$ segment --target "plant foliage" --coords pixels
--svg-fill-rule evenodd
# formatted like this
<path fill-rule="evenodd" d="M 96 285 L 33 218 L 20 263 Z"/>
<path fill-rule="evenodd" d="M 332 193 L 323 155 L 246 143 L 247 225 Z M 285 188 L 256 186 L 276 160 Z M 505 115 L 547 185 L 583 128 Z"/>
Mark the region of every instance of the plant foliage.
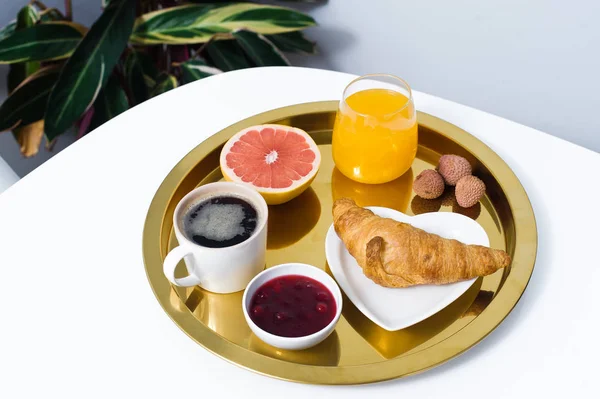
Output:
<path fill-rule="evenodd" d="M 316 45 L 305 37 L 302 30 L 315 25 L 313 18 L 292 8 L 247 2 L 159 0 L 100 0 L 104 12 L 89 29 L 71 21 L 71 0 L 65 0 L 65 13 L 34 0 L 21 9 L 15 19 L 0 30 L 0 64 L 10 64 L 8 80 L 9 95 L 0 108 L 0 131 L 12 130 L 24 156 L 35 155 L 44 135 L 48 145 L 73 126 L 78 126 L 80 136 L 97 127 L 131 107 L 179 86 L 223 72 L 258 66 L 281 66 L 290 65 L 283 52 L 314 54 Z"/>

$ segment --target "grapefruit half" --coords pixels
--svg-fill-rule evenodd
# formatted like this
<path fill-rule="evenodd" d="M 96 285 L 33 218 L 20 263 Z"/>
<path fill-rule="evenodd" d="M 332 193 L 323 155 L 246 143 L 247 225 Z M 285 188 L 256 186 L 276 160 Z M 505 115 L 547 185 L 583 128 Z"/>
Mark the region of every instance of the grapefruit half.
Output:
<path fill-rule="evenodd" d="M 298 196 L 309 187 L 317 173 L 321 162 L 321 157 L 318 147 L 312 138 L 303 130 L 287 126 L 270 124 L 249 127 L 239 132 L 229 139 L 222 151 L 220 157 L 220 167 L 224 178 L 228 181 L 249 184 L 261 194 L 269 206 L 284 203 Z"/>

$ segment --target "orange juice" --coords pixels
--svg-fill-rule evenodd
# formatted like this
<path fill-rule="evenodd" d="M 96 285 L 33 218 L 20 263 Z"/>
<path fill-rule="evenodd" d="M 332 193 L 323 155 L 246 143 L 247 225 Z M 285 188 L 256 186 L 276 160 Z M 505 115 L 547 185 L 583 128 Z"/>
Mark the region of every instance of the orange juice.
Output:
<path fill-rule="evenodd" d="M 369 88 L 351 94 L 341 102 L 336 119 L 332 138 L 333 158 L 337 168 L 347 177 L 362 183 L 376 184 L 389 182 L 403 175 L 410 167 L 416 155 L 418 138 L 416 113 L 412 99 L 398 91 L 385 88 Z M 406 93 L 410 96 L 410 90 Z"/>

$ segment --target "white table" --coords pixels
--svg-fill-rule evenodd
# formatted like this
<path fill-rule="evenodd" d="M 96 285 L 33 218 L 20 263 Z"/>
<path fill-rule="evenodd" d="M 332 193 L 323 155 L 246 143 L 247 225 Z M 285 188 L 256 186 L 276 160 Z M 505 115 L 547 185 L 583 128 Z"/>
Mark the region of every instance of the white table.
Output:
<path fill-rule="evenodd" d="M 600 278 L 599 235 L 600 217 L 595 205 L 600 197 L 600 155 L 530 128 L 423 93 L 414 92 L 417 108 L 449 121 L 474 134 L 497 151 L 514 170 L 531 198 L 539 228 L 539 254 L 533 277 L 520 303 L 504 322 L 479 345 L 453 361 L 418 376 L 367 386 L 326 387 L 288 383 L 245 371 L 209 353 L 182 333 L 163 311 L 149 287 L 142 260 L 141 239 L 147 208 L 158 186 L 177 161 L 202 140 L 238 120 L 269 109 L 302 102 L 337 99 L 353 76 L 334 72 L 294 68 L 261 68 L 223 74 L 178 88 L 120 115 L 56 156 L 0 196 L 0 397 L 106 398 L 111 397 L 148 398 L 218 397 L 361 398 L 377 395 L 399 398 L 504 398 L 567 394 L 571 399 L 597 396 L 600 317 L 597 289 Z"/>

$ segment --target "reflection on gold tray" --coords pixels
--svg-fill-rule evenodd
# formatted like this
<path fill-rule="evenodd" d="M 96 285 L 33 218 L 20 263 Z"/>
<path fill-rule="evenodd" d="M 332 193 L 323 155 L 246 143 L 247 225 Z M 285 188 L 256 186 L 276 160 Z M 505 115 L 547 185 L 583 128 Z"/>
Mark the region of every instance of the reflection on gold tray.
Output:
<path fill-rule="evenodd" d="M 533 212 L 525 191 L 509 167 L 490 149 L 477 139 L 455 126 L 426 114 L 419 113 L 419 146 L 417 158 L 408 172 L 397 180 L 383 185 L 369 186 L 349 180 L 335 169 L 331 155 L 331 135 L 337 102 L 318 102 L 292 106 L 270 111 L 242 121 L 216 134 L 199 145 L 181 160 L 164 180 L 151 203 L 144 230 L 143 251 L 148 279 L 161 305 L 178 326 L 194 340 L 212 352 L 238 365 L 266 375 L 299 382 L 329 384 L 357 384 L 391 379 L 419 372 L 438 365 L 467 350 L 492 331 L 512 309 L 524 291 L 533 270 L 537 245 L 537 234 Z M 332 200 L 349 195 L 361 206 L 384 206 L 410 214 L 420 213 L 424 209 L 464 213 L 478 221 L 488 233 L 492 247 L 504 249 L 513 257 L 512 266 L 477 281 L 468 291 L 446 308 L 422 322 L 395 332 L 386 331 L 369 321 L 345 296 L 342 315 L 334 333 L 317 347 L 297 352 L 280 350 L 263 343 L 252 334 L 244 319 L 241 306 L 242 292 L 226 295 L 207 292 L 197 287 L 183 288 L 171 286 L 162 273 L 162 262 L 168 251 L 176 245 L 172 227 L 173 211 L 178 201 L 188 192 L 199 185 L 220 180 L 219 155 L 223 144 L 235 133 L 245 127 L 265 123 L 279 123 L 303 128 L 315 139 L 322 153 L 321 167 L 310 189 L 289 203 L 269 208 L 267 267 L 286 262 L 301 262 L 321 267 L 331 274 L 325 260 L 324 241 L 327 230 L 332 222 L 331 212 Z M 412 195 L 412 180 L 421 170 L 433 167 L 442 153 L 458 154 L 466 157 L 487 186 L 487 193 L 479 207 L 463 209 L 455 205 L 451 192 L 437 202 L 422 203 Z"/>

